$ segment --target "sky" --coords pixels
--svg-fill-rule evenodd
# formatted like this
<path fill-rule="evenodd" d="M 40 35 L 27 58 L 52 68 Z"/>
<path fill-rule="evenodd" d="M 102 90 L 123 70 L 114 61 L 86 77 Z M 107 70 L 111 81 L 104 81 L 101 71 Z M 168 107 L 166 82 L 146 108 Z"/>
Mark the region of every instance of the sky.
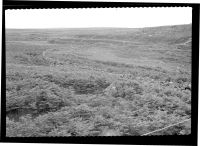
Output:
<path fill-rule="evenodd" d="M 175 7 L 171 8 L 170 7 L 166 8 L 98 8 L 76 9 L 42 9 L 10 10 L 6 10 L 5 15 L 5 24 L 6 28 L 18 28 L 22 29 L 29 28 L 77 28 L 100 27 L 117 27 L 132 28 L 151 27 L 169 25 L 188 24 L 192 23 L 192 8 L 188 7 Z"/>

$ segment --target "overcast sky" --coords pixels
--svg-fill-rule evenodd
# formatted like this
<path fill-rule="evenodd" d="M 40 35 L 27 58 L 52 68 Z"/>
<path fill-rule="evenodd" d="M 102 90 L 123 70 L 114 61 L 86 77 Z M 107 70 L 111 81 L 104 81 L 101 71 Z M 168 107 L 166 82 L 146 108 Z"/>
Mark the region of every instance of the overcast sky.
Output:
<path fill-rule="evenodd" d="M 179 7 L 175 8 L 108 8 L 86 9 L 49 9 L 15 10 L 6 10 L 5 15 L 5 20 L 6 28 L 73 28 L 94 27 L 122 27 L 135 28 L 144 27 L 159 26 L 168 25 L 187 24 L 192 23 L 192 8 L 188 7 L 182 8 L 184 7 Z"/>

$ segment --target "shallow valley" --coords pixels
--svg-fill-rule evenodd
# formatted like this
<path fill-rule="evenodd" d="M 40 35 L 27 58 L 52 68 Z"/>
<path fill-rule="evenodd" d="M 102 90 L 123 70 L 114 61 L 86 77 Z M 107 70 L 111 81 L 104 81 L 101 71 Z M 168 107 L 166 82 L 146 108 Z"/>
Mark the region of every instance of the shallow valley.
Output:
<path fill-rule="evenodd" d="M 176 26 L 168 26 L 149 28 L 139 28 L 135 29 L 121 28 L 99 28 L 77 29 L 28 29 L 6 29 L 6 113 L 7 117 L 6 124 L 6 135 L 10 137 L 71 136 L 138 136 L 191 118 L 191 25 L 178 25 Z M 159 132 L 152 133 L 151 135 L 186 135 L 191 133 L 191 120 L 182 123 Z"/>

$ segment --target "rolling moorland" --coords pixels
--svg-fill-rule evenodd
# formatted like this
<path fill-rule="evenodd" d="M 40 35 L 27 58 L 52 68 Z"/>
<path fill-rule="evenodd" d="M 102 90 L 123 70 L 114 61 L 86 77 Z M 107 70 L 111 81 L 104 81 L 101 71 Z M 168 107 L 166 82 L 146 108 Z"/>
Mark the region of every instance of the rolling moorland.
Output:
<path fill-rule="evenodd" d="M 191 133 L 191 25 L 185 25 L 167 26 L 147 28 L 96 28 L 74 29 L 6 29 L 6 137 L 32 137 L 55 136 L 139 136 L 181 122 L 179 124 L 147 135 L 187 135 Z"/>

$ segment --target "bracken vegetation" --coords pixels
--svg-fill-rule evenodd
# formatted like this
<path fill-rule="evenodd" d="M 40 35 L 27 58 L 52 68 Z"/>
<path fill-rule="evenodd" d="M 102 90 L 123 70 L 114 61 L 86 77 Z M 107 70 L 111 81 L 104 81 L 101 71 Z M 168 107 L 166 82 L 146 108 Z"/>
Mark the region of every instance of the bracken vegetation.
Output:
<path fill-rule="evenodd" d="M 93 30 L 76 29 L 52 30 L 6 30 L 6 136 L 11 137 L 32 137 L 55 136 L 139 136 L 177 123 L 191 118 L 191 42 L 187 43 L 191 38 L 191 25 L 181 25 L 177 26 L 137 29 L 122 29 L 118 32 L 117 29 Z M 191 133 L 191 122 L 190 120 L 148 135 L 187 135 Z"/>

